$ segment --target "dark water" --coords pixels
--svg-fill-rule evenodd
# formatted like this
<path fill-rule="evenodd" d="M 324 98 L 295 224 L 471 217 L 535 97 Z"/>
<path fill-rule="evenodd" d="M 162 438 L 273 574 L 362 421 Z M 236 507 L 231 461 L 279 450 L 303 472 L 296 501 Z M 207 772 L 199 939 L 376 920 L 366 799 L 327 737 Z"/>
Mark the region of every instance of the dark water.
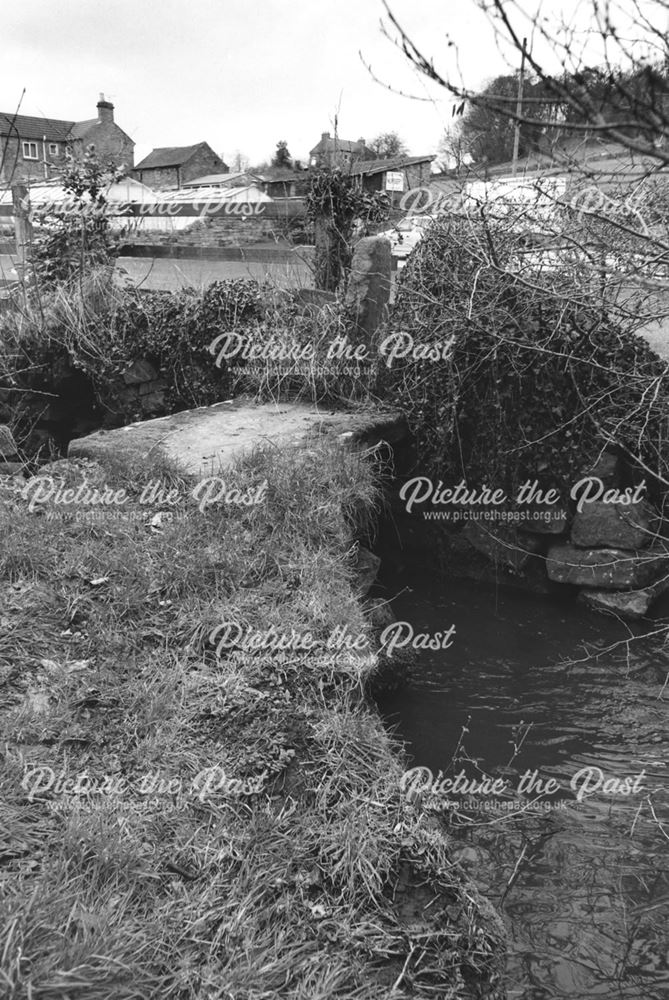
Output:
<path fill-rule="evenodd" d="M 425 765 L 434 773 L 480 780 L 484 775 L 502 779 L 498 795 L 447 793 L 423 796 L 416 807 L 437 810 L 458 842 L 459 861 L 502 913 L 509 933 L 508 994 L 510 1000 L 601 997 L 646 1000 L 669 996 L 669 682 L 669 644 L 664 651 L 662 634 L 642 641 L 634 637 L 653 626 L 631 630 L 613 619 L 584 610 L 574 603 L 459 582 L 445 585 L 415 581 L 392 603 L 397 619 L 410 622 L 415 631 L 434 633 L 456 625 L 452 648 L 419 652 L 407 687 L 379 702 L 385 718 L 407 745 L 411 765 Z M 538 812 L 529 803 L 537 793 L 517 787 L 528 768 L 539 780 L 555 782 Z M 598 768 L 579 778 L 573 777 L 585 767 Z"/>

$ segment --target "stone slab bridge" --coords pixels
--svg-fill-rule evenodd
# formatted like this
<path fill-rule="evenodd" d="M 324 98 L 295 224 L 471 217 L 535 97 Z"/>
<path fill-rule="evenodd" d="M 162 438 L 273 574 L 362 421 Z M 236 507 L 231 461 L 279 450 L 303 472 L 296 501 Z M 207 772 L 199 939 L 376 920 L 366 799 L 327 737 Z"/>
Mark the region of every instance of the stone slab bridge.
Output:
<path fill-rule="evenodd" d="M 392 446 L 409 439 L 409 431 L 404 414 L 393 410 L 362 410 L 351 412 L 331 410 L 294 402 L 256 404 L 243 400 L 234 400 L 138 422 L 113 430 L 101 430 L 69 442 L 68 457 L 134 459 L 143 461 L 162 456 L 176 463 L 183 474 L 196 477 L 216 474 L 253 448 L 265 444 L 282 447 L 305 444 L 311 439 L 325 435 L 343 444 L 371 447 L 383 441 Z"/>

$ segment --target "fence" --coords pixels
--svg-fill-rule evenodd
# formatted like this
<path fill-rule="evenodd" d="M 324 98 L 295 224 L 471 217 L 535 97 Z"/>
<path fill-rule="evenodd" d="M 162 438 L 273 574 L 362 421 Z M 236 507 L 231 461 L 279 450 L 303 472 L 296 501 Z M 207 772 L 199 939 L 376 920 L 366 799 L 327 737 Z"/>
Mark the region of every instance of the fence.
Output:
<path fill-rule="evenodd" d="M 278 243 L 268 246 L 239 243 L 227 246 L 195 245 L 189 237 L 191 230 L 183 229 L 174 232 L 142 233 L 134 232 L 120 247 L 119 264 L 130 280 L 147 288 L 172 288 L 187 284 L 199 284 L 218 279 L 242 277 L 269 278 L 282 287 L 313 288 L 313 266 L 314 248 L 310 246 L 293 247 Z M 128 220 L 130 229 L 144 218 L 158 218 L 163 220 L 186 219 L 202 222 L 222 222 L 228 234 L 241 235 L 245 228 L 261 233 L 257 223 L 271 223 L 277 227 L 306 217 L 304 198 L 290 198 L 264 202 L 233 202 L 210 194 L 185 202 L 170 201 L 109 203 L 108 214 L 114 220 Z M 0 221 L 14 219 L 15 241 L 0 241 L 0 253 L 17 257 L 21 264 L 30 256 L 33 215 L 48 206 L 30 206 L 28 190 L 23 184 L 12 187 L 13 204 L 0 204 Z M 67 201 L 48 204 L 49 213 L 67 215 Z"/>

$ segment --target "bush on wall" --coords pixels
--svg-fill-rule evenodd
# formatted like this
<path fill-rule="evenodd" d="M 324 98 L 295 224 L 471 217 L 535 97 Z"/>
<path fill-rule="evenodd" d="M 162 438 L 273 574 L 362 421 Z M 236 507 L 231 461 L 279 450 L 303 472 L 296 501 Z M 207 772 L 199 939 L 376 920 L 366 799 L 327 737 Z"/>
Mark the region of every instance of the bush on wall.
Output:
<path fill-rule="evenodd" d="M 29 451 L 34 445 L 29 438 L 39 421 L 48 425 L 70 401 L 61 399 L 61 386 L 72 384 L 72 373 L 78 373 L 77 392 L 81 395 L 83 382 L 90 387 L 108 427 L 138 418 L 138 413 L 128 411 L 122 395 L 123 375 L 139 358 L 151 362 L 165 385 L 163 413 L 229 399 L 231 380 L 228 366 L 216 367 L 208 346 L 218 334 L 258 323 L 265 311 L 264 291 L 257 282 L 244 280 L 215 282 L 202 290 L 190 289 L 169 293 L 120 288 L 114 283 L 111 268 L 98 268 L 71 282 L 56 282 L 39 296 L 25 296 L 6 303 L 0 318 L 0 387 L 7 418 Z M 64 446 L 56 433 L 58 447 Z"/>
<path fill-rule="evenodd" d="M 418 351 L 431 347 L 438 360 L 398 361 L 385 374 L 385 387 L 407 411 L 416 430 L 424 466 L 457 482 L 464 476 L 471 484 L 490 483 L 505 489 L 509 495 L 528 478 L 563 489 L 577 480 L 606 447 L 623 453 L 631 464 L 669 485 L 669 465 L 664 445 L 669 433 L 669 384 L 664 365 L 635 331 L 634 320 L 603 307 L 577 268 L 533 275 L 516 267 L 520 236 L 509 229 L 484 220 L 455 219 L 433 225 L 402 271 L 395 308 L 387 333 L 409 332 Z"/>

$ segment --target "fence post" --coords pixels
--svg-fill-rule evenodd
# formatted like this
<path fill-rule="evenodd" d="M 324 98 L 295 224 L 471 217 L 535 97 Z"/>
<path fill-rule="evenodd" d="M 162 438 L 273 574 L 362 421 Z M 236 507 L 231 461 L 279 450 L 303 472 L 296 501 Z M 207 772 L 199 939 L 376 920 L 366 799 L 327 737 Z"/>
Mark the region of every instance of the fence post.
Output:
<path fill-rule="evenodd" d="M 12 189 L 12 196 L 14 216 L 15 238 L 17 253 L 21 264 L 25 264 L 26 260 L 29 256 L 32 237 L 32 226 L 30 220 L 30 206 L 28 189 L 25 184 L 13 184 Z"/>

